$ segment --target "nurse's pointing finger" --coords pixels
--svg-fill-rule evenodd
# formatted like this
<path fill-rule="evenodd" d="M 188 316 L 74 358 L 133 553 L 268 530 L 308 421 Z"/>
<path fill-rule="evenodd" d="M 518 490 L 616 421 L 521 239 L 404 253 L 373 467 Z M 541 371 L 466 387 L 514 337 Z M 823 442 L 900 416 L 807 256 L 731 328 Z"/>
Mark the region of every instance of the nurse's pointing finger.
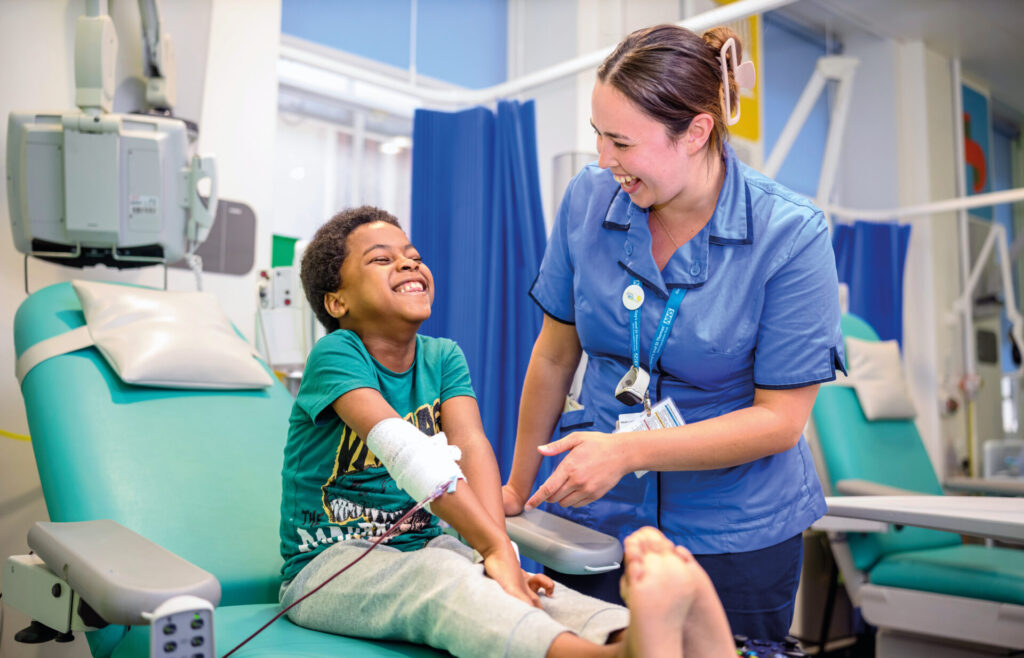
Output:
<path fill-rule="evenodd" d="M 553 474 L 544 482 L 529 500 L 525 503 L 525 509 L 532 509 L 541 503 L 546 501 L 551 500 L 552 495 L 559 491 L 568 477 L 557 468 Z"/>
<path fill-rule="evenodd" d="M 574 434 L 568 437 L 537 447 L 538 451 L 547 456 L 557 455 L 572 449 L 584 441 L 579 435 Z"/>

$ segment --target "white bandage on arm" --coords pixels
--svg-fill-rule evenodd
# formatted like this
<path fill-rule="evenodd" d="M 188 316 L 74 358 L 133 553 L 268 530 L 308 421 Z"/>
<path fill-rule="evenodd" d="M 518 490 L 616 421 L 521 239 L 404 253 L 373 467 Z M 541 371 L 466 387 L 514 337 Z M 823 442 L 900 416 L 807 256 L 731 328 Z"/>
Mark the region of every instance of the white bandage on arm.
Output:
<path fill-rule="evenodd" d="M 366 438 L 367 447 L 378 457 L 398 486 L 417 502 L 424 500 L 433 495 L 442 485 L 449 484 L 448 492 L 454 491 L 457 481 L 465 478 L 457 462 L 461 457 L 461 450 L 456 446 L 449 445 L 443 432 L 430 437 L 405 420 L 395 417 L 382 420 L 371 429 Z"/>

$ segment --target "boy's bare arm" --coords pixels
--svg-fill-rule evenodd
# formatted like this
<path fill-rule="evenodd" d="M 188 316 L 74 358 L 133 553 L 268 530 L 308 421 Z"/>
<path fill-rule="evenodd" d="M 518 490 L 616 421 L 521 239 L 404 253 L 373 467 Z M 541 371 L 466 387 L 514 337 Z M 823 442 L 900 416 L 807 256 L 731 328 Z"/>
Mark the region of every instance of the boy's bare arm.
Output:
<path fill-rule="evenodd" d="M 450 444 L 459 447 L 462 453 L 460 464 L 470 486 L 482 505 L 501 528 L 504 528 L 504 513 L 502 503 L 500 474 L 493 450 L 485 434 L 476 400 L 468 396 L 457 396 L 442 402 L 441 415 L 443 422 L 442 428 Z"/>
<path fill-rule="evenodd" d="M 379 422 L 388 418 L 400 418 L 398 414 L 383 397 L 379 391 L 371 388 L 358 388 L 345 393 L 332 403 L 332 407 L 341 420 L 359 436 L 365 439 L 371 429 Z"/>

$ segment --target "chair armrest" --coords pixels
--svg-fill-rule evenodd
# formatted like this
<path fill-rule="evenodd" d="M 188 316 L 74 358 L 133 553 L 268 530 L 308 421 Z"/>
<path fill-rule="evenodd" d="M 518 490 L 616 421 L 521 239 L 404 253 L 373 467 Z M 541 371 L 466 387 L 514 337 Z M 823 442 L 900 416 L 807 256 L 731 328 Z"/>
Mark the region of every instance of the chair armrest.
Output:
<path fill-rule="evenodd" d="M 845 495 L 893 496 L 912 496 L 927 495 L 923 492 L 919 492 L 900 488 L 860 479 L 845 479 L 836 482 L 834 486 L 836 492 Z"/>
<path fill-rule="evenodd" d="M 890 531 L 890 523 L 844 517 L 837 517 L 827 515 L 812 523 L 811 530 L 829 533 L 830 535 L 836 533 L 884 533 Z"/>
<path fill-rule="evenodd" d="M 28 545 L 45 563 L 50 570 L 61 577 L 108 623 L 127 625 L 144 625 L 150 622 L 145 613 L 151 613 L 169 598 L 189 594 L 207 601 L 214 607 L 219 603 L 221 594 L 220 584 L 213 575 L 110 519 L 94 521 L 61 523 L 37 522 L 28 533 Z"/>
<path fill-rule="evenodd" d="M 1003 479 L 975 478 L 959 476 L 948 477 L 942 485 L 948 490 L 957 492 L 993 494 L 1003 496 L 1024 496 L 1024 479 Z"/>
<path fill-rule="evenodd" d="M 570 574 L 590 574 L 606 572 L 619 568 L 623 554 L 622 546 L 616 538 L 539 509 L 525 511 L 519 515 L 506 518 L 506 528 L 510 537 L 519 547 L 521 554 L 561 573 Z"/>

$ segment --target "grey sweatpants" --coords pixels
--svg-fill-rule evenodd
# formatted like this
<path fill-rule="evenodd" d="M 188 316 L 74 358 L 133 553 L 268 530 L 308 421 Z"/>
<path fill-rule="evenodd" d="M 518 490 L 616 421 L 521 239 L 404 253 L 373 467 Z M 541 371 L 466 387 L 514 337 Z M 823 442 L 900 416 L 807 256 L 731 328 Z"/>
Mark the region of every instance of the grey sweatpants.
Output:
<path fill-rule="evenodd" d="M 472 550 L 451 536 L 440 535 L 418 551 L 403 552 L 383 544 L 288 613 L 289 619 L 300 626 L 338 634 L 376 639 L 403 640 L 445 650 L 458 657 L 543 657 L 557 635 L 568 631 L 599 644 L 605 643 L 610 634 L 629 625 L 628 609 L 595 599 L 556 584 L 553 597 L 540 596 L 543 611 L 506 594 L 496 582 L 485 576 L 482 564 L 473 564 Z M 281 606 L 289 605 L 363 553 L 370 543 L 364 540 L 348 540 L 328 548 L 310 562 L 281 591 Z"/>

